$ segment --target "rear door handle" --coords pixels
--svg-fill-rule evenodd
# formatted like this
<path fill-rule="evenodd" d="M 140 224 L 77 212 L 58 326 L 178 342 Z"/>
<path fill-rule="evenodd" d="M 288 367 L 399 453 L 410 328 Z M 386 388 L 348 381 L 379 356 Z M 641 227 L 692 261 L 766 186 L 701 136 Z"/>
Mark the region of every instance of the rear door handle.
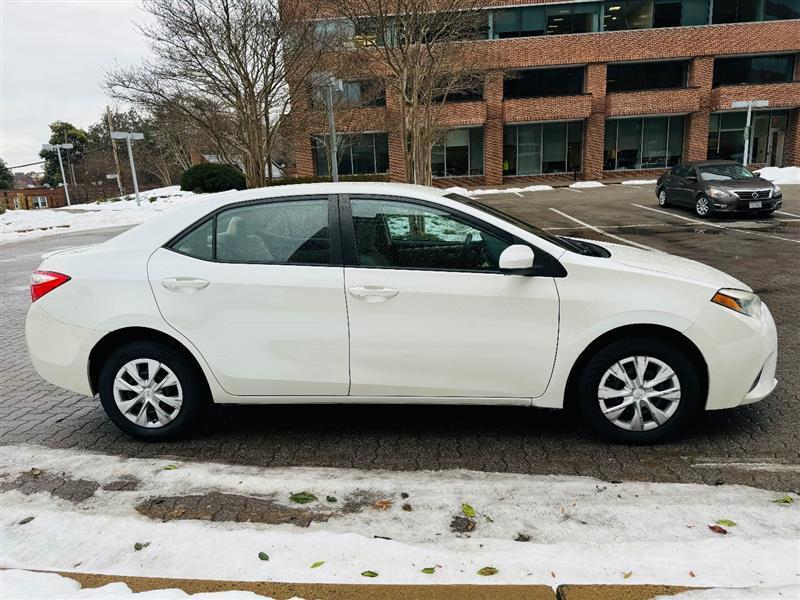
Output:
<path fill-rule="evenodd" d="M 206 288 L 211 283 L 207 280 L 197 278 L 181 277 L 164 278 L 161 281 L 162 286 L 168 290 L 180 293 L 189 293 L 199 291 Z"/>
<path fill-rule="evenodd" d="M 369 302 L 375 302 L 384 301 L 393 298 L 399 294 L 399 289 L 376 286 L 356 286 L 349 288 L 349 291 L 352 296 L 360 298 L 364 298 Z"/>

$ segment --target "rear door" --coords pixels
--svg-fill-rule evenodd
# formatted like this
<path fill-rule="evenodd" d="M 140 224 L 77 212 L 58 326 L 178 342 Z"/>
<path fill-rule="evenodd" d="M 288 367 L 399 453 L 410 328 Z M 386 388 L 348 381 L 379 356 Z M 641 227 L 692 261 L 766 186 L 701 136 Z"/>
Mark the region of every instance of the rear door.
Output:
<path fill-rule="evenodd" d="M 343 288 L 343 271 L 336 197 L 313 196 L 246 203 L 224 208 L 152 255 L 147 268 L 151 286 L 164 319 L 192 342 L 203 355 L 220 384 L 230 394 L 244 396 L 296 396 L 347 395 L 349 385 L 347 316 Z"/>

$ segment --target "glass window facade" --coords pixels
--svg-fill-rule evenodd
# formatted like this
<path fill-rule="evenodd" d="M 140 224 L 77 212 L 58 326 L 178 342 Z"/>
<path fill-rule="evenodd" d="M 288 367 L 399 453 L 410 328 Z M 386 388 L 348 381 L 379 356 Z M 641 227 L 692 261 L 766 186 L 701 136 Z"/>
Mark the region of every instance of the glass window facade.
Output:
<path fill-rule="evenodd" d="M 504 98 L 522 98 L 563 95 L 578 95 L 584 93 L 584 67 L 572 67 L 568 68 L 553 68 L 526 70 L 510 72 L 505 74 L 504 83 Z"/>
<path fill-rule="evenodd" d="M 340 175 L 377 174 L 388 172 L 388 135 L 384 133 L 363 133 L 361 134 L 338 134 L 337 141 L 338 171 Z M 321 134 L 312 137 L 312 150 L 314 157 L 316 175 L 324 177 L 330 175 L 328 161 L 328 154 L 329 136 Z"/>
<path fill-rule="evenodd" d="M 714 86 L 744 84 L 784 83 L 793 81 L 795 68 L 796 54 L 772 55 L 737 57 L 716 58 L 714 64 L 714 77 L 713 82 Z"/>
<path fill-rule="evenodd" d="M 503 174 L 507 176 L 520 175 L 532 175 L 576 172 L 581 170 L 581 161 L 583 145 L 583 121 L 570 121 L 568 122 L 555 122 L 508 125 L 504 128 Z"/>
<path fill-rule="evenodd" d="M 342 90 L 333 90 L 333 101 L 335 107 L 378 107 L 386 105 L 385 87 L 381 82 L 366 80 L 342 81 Z M 313 87 L 311 97 L 311 103 L 313 108 L 322 110 L 326 108 L 326 91 L 318 87 Z"/>
<path fill-rule="evenodd" d="M 752 117 L 750 139 L 750 163 L 767 164 L 771 166 L 782 166 L 788 117 L 788 111 L 783 110 L 775 111 L 754 111 Z M 739 162 L 744 161 L 744 138 L 746 126 L 746 111 L 737 111 L 712 114 L 709 122 L 708 158 L 732 160 Z"/>
<path fill-rule="evenodd" d="M 606 120 L 604 151 L 604 170 L 617 170 L 663 168 L 676 165 L 681 161 L 683 153 L 683 141 L 685 120 L 683 116 L 659 117 L 629 118 L 610 119 Z"/>
<path fill-rule="evenodd" d="M 432 173 L 434 177 L 449 177 L 479 175 L 483 175 L 484 141 L 484 135 L 483 128 L 462 128 L 449 130 L 443 134 L 443 141 L 434 146 L 432 152 Z"/>
<path fill-rule="evenodd" d="M 637 90 L 674 88 L 686 87 L 689 61 L 663 61 L 661 62 L 653 62 L 609 64 L 607 70 L 607 92 L 619 92 Z"/>

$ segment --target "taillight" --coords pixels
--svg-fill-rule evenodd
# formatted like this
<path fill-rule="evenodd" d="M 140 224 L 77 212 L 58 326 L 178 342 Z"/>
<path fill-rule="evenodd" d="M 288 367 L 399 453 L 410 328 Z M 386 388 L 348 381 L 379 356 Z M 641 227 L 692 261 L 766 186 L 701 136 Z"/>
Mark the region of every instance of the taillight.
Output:
<path fill-rule="evenodd" d="M 35 301 L 61 285 L 69 281 L 70 277 L 62 273 L 47 271 L 36 271 L 31 275 L 30 282 L 30 288 L 32 301 Z"/>

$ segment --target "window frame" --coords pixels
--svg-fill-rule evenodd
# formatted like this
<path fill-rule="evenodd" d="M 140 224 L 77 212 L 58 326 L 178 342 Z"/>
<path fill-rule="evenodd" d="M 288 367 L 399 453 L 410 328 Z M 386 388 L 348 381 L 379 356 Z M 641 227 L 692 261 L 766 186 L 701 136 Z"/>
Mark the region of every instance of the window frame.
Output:
<path fill-rule="evenodd" d="M 218 264 L 305 267 L 344 267 L 342 248 L 342 234 L 337 194 L 308 194 L 310 195 L 286 196 L 242 201 L 224 205 L 205 215 L 185 228 L 166 242 L 161 248 L 201 261 Z M 328 202 L 328 223 L 330 254 L 330 259 L 328 263 L 299 263 L 275 262 L 218 260 L 217 255 L 217 217 L 228 210 L 245 207 L 279 203 L 306 201 L 311 200 Z M 187 235 L 205 225 L 208 221 L 212 221 L 212 259 L 207 259 L 182 252 L 174 246 Z"/>
<path fill-rule="evenodd" d="M 610 117 L 605 119 L 605 129 L 603 154 L 604 162 L 603 168 L 604 172 L 624 172 L 650 170 L 670 169 L 681 164 L 685 161 L 685 154 L 687 114 L 679 113 L 680 114 L 646 115 L 641 115 L 618 117 Z M 665 154 L 665 164 L 661 166 L 643 166 L 645 131 L 645 123 L 646 119 L 667 119 L 667 128 Z M 640 125 L 638 149 L 638 167 L 628 168 L 619 168 L 619 122 L 626 121 L 639 121 Z M 669 165 L 672 124 L 672 118 L 682 118 L 681 141 L 681 155 L 676 165 Z M 608 169 L 605 164 L 605 156 L 607 149 L 605 143 L 609 129 L 609 123 L 613 123 L 614 131 L 614 168 Z"/>
<path fill-rule="evenodd" d="M 339 194 L 339 222 L 341 227 L 344 264 L 346 268 L 405 271 L 463 273 L 506 276 L 515 275 L 526 277 L 564 277 L 566 272 L 558 261 L 548 253 L 527 241 L 504 229 L 487 222 L 477 217 L 447 206 L 421 199 L 383 194 L 356 193 L 356 194 Z M 521 244 L 529 247 L 533 250 L 535 259 L 533 268 L 530 273 L 516 274 L 505 272 L 498 269 L 463 269 L 397 266 L 363 265 L 359 264 L 355 236 L 355 229 L 352 214 L 352 200 L 371 200 L 411 204 L 434 209 L 445 213 L 460 221 L 504 240 L 510 239 L 509 245 Z"/>
<path fill-rule="evenodd" d="M 580 172 L 583 168 L 583 160 L 585 148 L 585 136 L 586 130 L 585 119 L 571 119 L 567 120 L 544 121 L 526 122 L 516 122 L 504 124 L 504 151 L 506 146 L 505 137 L 506 130 L 513 127 L 515 132 L 515 141 L 514 145 L 517 149 L 515 153 L 516 164 L 514 168 L 514 175 L 503 173 L 503 177 L 524 177 L 548 175 L 560 175 Z M 544 158 L 544 126 L 551 124 L 566 123 L 564 161 L 565 167 L 569 167 L 570 130 L 580 123 L 580 138 L 581 144 L 579 169 L 560 172 L 547 172 L 543 170 Z M 539 173 L 519 174 L 519 127 L 535 126 L 540 124 L 539 139 Z M 503 163 L 507 157 L 503 154 Z"/>

